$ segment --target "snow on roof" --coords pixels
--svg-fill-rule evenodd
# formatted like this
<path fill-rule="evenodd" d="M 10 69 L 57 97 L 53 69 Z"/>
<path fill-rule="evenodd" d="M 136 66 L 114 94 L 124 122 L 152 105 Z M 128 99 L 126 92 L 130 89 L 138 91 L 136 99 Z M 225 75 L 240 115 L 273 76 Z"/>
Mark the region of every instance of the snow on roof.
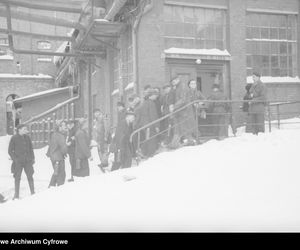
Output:
<path fill-rule="evenodd" d="M 113 96 L 119 93 L 119 89 L 115 89 L 111 94 L 111 96 Z"/>
<path fill-rule="evenodd" d="M 63 92 L 68 90 L 71 88 L 69 87 L 66 87 L 62 88 L 57 88 L 51 89 L 44 91 L 39 92 L 29 95 L 15 99 L 14 102 L 18 102 L 23 101 L 21 102 L 28 100 L 35 99 L 33 98 L 41 97 L 47 95 L 54 94 L 59 92 Z"/>
<path fill-rule="evenodd" d="M 263 83 L 300 83 L 300 78 L 298 76 L 294 77 L 277 77 L 263 76 L 260 78 Z M 247 83 L 253 83 L 253 79 L 252 76 L 248 76 L 247 79 Z"/>
<path fill-rule="evenodd" d="M 53 77 L 49 75 L 42 74 L 34 75 L 30 75 L 16 74 L 4 73 L 0 73 L 0 78 L 34 78 L 49 79 L 53 79 Z"/>
<path fill-rule="evenodd" d="M 132 82 L 128 84 L 125 88 L 125 90 L 129 90 L 134 88 L 135 85 L 134 82 Z"/>
<path fill-rule="evenodd" d="M 163 51 L 167 54 L 181 54 L 198 55 L 207 55 L 224 56 L 230 56 L 230 54 L 227 50 L 211 49 L 193 49 L 175 48 L 174 47 L 165 50 Z"/>
<path fill-rule="evenodd" d="M 12 60 L 15 58 L 11 55 L 1 55 L 0 58 L 0 60 Z"/>

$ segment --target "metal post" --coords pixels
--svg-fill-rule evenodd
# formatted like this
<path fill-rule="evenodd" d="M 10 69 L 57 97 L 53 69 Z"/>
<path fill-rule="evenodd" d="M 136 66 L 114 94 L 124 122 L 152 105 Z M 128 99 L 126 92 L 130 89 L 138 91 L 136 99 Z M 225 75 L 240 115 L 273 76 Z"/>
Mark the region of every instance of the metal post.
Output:
<path fill-rule="evenodd" d="M 198 144 L 199 138 L 199 121 L 198 110 L 199 106 L 198 105 L 195 107 L 196 121 L 196 138 Z"/>
<path fill-rule="evenodd" d="M 270 134 L 271 132 L 271 114 L 270 103 L 268 103 L 268 117 L 269 129 Z"/>
<path fill-rule="evenodd" d="M 91 138 L 92 132 L 92 124 L 93 120 L 92 113 L 92 76 L 92 69 L 91 60 L 89 60 L 88 63 L 88 97 L 87 95 L 88 101 L 88 130 L 90 138 Z"/>
<path fill-rule="evenodd" d="M 279 108 L 279 104 L 276 105 L 277 113 L 278 127 L 279 130 L 280 128 L 280 117 Z"/>

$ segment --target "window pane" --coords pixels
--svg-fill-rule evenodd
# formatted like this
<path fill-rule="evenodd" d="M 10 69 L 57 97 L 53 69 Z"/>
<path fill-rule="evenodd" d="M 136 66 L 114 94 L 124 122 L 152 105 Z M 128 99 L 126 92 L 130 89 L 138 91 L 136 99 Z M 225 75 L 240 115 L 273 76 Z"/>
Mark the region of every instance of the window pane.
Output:
<path fill-rule="evenodd" d="M 287 43 L 285 42 L 280 42 L 280 54 L 287 54 Z"/>
<path fill-rule="evenodd" d="M 196 20 L 196 22 L 201 24 L 205 24 L 205 16 L 204 9 L 200 8 L 195 8 L 194 13 Z"/>
<path fill-rule="evenodd" d="M 203 40 L 196 39 L 195 43 L 196 41 L 196 49 L 204 49 L 205 47 L 205 41 Z"/>
<path fill-rule="evenodd" d="M 189 37 L 195 37 L 195 28 L 194 24 L 189 23 L 185 23 L 184 26 L 184 36 Z"/>
<path fill-rule="evenodd" d="M 262 56 L 262 67 L 267 68 L 271 67 L 270 66 L 270 57 L 268 56 Z"/>
<path fill-rule="evenodd" d="M 263 55 L 267 55 L 270 54 L 270 46 L 269 42 L 261 42 L 261 51 Z"/>
<path fill-rule="evenodd" d="M 280 68 L 287 68 L 287 56 L 280 56 Z"/>
<path fill-rule="evenodd" d="M 164 21 L 171 22 L 173 21 L 173 7 L 171 6 L 165 5 L 164 8 Z"/>
<path fill-rule="evenodd" d="M 216 32 L 216 39 L 219 40 L 224 40 L 224 33 L 223 35 L 224 31 L 224 26 L 222 25 L 217 25 L 215 26 Z"/>
<path fill-rule="evenodd" d="M 279 29 L 279 39 L 284 40 L 288 39 L 287 38 L 287 30 L 285 29 L 281 29 L 283 28 Z"/>
<path fill-rule="evenodd" d="M 214 25 L 208 25 L 206 29 L 206 38 L 211 40 L 214 39 L 215 39 L 215 29 Z"/>
<path fill-rule="evenodd" d="M 200 24 L 196 24 L 196 37 L 204 39 L 206 37 L 205 34 L 205 25 Z"/>
<path fill-rule="evenodd" d="M 271 56 L 271 64 L 272 68 L 278 68 L 279 66 L 279 61 L 278 56 Z"/>
<path fill-rule="evenodd" d="M 257 68 L 260 68 L 262 63 L 262 59 L 261 56 L 257 55 L 254 55 L 253 58 L 253 66 Z"/>
<path fill-rule="evenodd" d="M 277 42 L 271 42 L 271 54 L 279 54 L 279 45 L 278 47 L 279 43 Z"/>
<path fill-rule="evenodd" d="M 252 32 L 253 38 L 260 39 L 261 38 L 260 35 L 260 29 L 256 27 L 254 27 L 253 29 L 252 27 Z"/>
<path fill-rule="evenodd" d="M 247 68 L 252 68 L 252 56 L 248 55 L 247 56 Z"/>
<path fill-rule="evenodd" d="M 222 50 L 226 49 L 224 47 L 224 42 L 221 40 L 217 40 L 216 43 L 216 48 Z"/>
<path fill-rule="evenodd" d="M 246 30 L 246 38 L 248 39 L 252 39 L 253 38 L 252 33 L 252 28 L 251 27 L 247 27 Z"/>
<path fill-rule="evenodd" d="M 186 48 L 194 48 L 195 47 L 194 44 L 194 39 L 183 39 L 183 47 Z"/>
<path fill-rule="evenodd" d="M 270 31 L 270 38 L 273 39 L 279 39 L 279 35 L 278 28 L 271 28 Z"/>
<path fill-rule="evenodd" d="M 275 76 L 280 76 L 280 69 L 278 68 L 272 68 L 271 73 L 271 75 L 277 77 Z"/>
<path fill-rule="evenodd" d="M 184 8 L 184 22 L 191 22 L 191 23 L 195 22 L 194 14 L 194 10 L 193 8 L 185 7 Z"/>
<path fill-rule="evenodd" d="M 215 40 L 206 40 L 206 47 L 207 49 L 211 49 L 216 48 Z"/>
<path fill-rule="evenodd" d="M 287 76 L 288 74 L 287 69 L 280 69 L 280 76 Z"/>
<path fill-rule="evenodd" d="M 261 54 L 261 50 L 260 47 L 261 49 L 260 44 L 261 43 L 257 41 L 253 41 L 252 44 L 252 54 L 255 55 L 259 55 Z"/>
<path fill-rule="evenodd" d="M 269 29 L 270 28 L 261 28 L 261 38 L 264 39 L 269 39 L 270 38 Z"/>
<path fill-rule="evenodd" d="M 174 7 L 174 20 L 172 21 L 177 22 L 184 22 L 184 20 L 183 7 Z"/>

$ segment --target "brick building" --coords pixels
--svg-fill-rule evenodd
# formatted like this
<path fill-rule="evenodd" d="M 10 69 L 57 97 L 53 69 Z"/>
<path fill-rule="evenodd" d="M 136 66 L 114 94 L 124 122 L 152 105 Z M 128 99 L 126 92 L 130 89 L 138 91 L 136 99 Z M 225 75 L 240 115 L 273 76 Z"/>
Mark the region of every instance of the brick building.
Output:
<path fill-rule="evenodd" d="M 115 103 L 120 99 L 126 100 L 131 93 L 141 94 L 144 86 L 148 84 L 160 87 L 169 82 L 172 77 L 179 76 L 185 85 L 189 79 L 196 79 L 199 88 L 205 95 L 209 94 L 213 83 L 220 84 L 229 98 L 233 100 L 241 100 L 244 94 L 244 88 L 246 83 L 251 81 L 250 77 L 254 71 L 259 71 L 267 85 L 270 100 L 292 100 L 300 98 L 299 65 L 300 61 L 299 46 L 299 0 L 147 0 L 143 1 L 131 0 L 116 0 L 112 1 L 94 0 L 84 2 L 83 12 L 86 11 L 85 18 L 75 16 L 72 20 L 86 28 L 74 30 L 70 53 L 78 51 L 93 54 L 93 57 L 62 57 L 55 74 L 55 86 L 60 87 L 75 84 L 80 84 L 80 99 L 76 106 L 76 116 L 89 116 L 91 122 L 92 109 L 96 107 L 102 109 L 107 115 L 109 121 L 114 124 L 116 120 Z M 233 110 L 240 108 L 234 105 Z"/>
<path fill-rule="evenodd" d="M 88 105 L 99 107 L 111 116 L 112 124 L 115 120 L 115 104 L 118 99 L 126 100 L 129 94 L 135 92 L 139 94 L 145 85 L 162 86 L 175 76 L 179 76 L 184 83 L 193 78 L 197 80 L 198 87 L 206 95 L 210 94 L 212 83 L 220 83 L 228 97 L 233 100 L 241 100 L 245 92 L 244 88 L 246 83 L 251 81 L 252 71 L 259 71 L 269 89 L 269 100 L 295 100 L 300 98 L 299 61 L 299 0 L 293 0 L 177 0 L 158 0 L 156 1 L 115 1 L 114 6 L 107 5 L 107 12 L 117 5 L 122 3 L 107 20 L 121 27 L 118 31 L 112 31 L 112 39 L 105 42 L 110 44 L 104 46 L 105 56 L 96 58 L 92 64 L 91 88 L 92 100 L 90 104 L 86 91 L 83 97 L 81 106 L 86 113 Z M 98 28 L 91 29 L 89 34 L 84 36 L 79 34 L 82 48 L 93 50 L 101 43 L 94 43 L 92 36 L 96 34 L 103 39 L 108 35 L 100 32 L 109 24 L 94 18 L 94 25 L 97 21 Z M 79 71 L 83 92 L 88 89 L 89 79 L 88 64 L 86 60 Z"/>
<path fill-rule="evenodd" d="M 55 80 L 57 68 L 53 62 L 53 56 L 41 55 L 31 55 L 14 53 L 10 50 L 8 42 L 8 37 L 6 33 L 7 26 L 6 17 L 7 14 L 5 5 L 0 4 L 0 87 L 0 135 L 8 134 L 13 134 L 13 123 L 12 119 L 14 110 L 11 105 L 11 97 L 23 97 L 34 93 L 51 89 L 55 87 Z M 78 14 L 70 13 L 56 12 L 26 8 L 21 6 L 17 6 L 12 9 L 12 24 L 15 31 L 24 32 L 14 35 L 14 44 L 16 48 L 21 49 L 43 51 L 56 51 L 61 44 L 61 41 L 57 41 L 48 36 L 62 35 L 65 36 L 73 29 L 70 27 L 63 27 L 59 25 L 47 24 L 50 21 L 46 18 L 53 18 L 54 20 L 78 18 Z M 68 5 L 76 6 L 80 6 L 82 1 L 73 1 L 68 2 Z M 38 36 L 31 36 L 27 33 L 41 34 Z M 40 19 L 45 19 L 38 23 L 35 21 Z M 54 3 L 59 1 L 51 1 Z"/>

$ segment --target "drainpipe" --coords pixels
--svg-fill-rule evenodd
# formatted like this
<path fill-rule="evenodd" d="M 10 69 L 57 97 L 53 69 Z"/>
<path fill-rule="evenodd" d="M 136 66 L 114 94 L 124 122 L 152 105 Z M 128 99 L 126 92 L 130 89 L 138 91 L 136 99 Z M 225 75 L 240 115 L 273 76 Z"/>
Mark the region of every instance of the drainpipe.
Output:
<path fill-rule="evenodd" d="M 127 1 L 128 0 L 115 0 L 112 5 L 110 9 L 104 18 L 105 19 L 109 21 L 113 19 L 114 17 L 121 9 L 123 7 Z"/>
<path fill-rule="evenodd" d="M 139 14 L 134 22 L 132 30 L 132 34 L 133 58 L 133 81 L 135 84 L 135 92 L 138 93 L 139 93 L 139 89 L 138 78 L 139 80 L 138 73 L 138 34 L 137 34 L 139 26 L 142 16 L 143 16 L 148 13 L 152 9 L 154 5 L 154 1 L 152 0 L 150 0 L 150 3 L 145 6 L 142 12 L 142 13 Z"/>

